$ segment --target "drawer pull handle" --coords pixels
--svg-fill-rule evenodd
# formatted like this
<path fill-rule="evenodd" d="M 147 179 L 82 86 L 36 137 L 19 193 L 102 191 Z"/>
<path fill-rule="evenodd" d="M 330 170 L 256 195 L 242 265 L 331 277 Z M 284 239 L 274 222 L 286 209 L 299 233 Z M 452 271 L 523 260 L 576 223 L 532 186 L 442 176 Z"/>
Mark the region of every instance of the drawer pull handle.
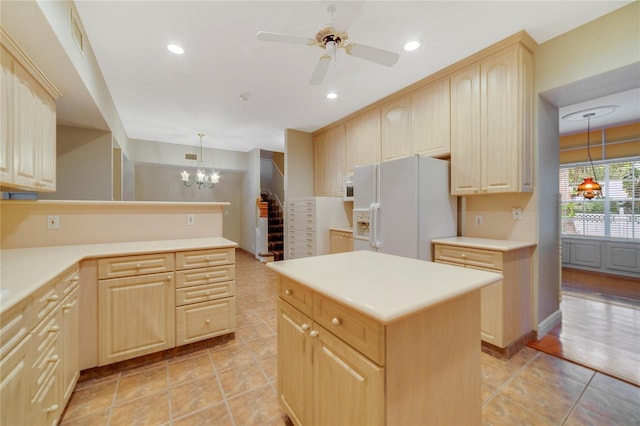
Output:
<path fill-rule="evenodd" d="M 48 297 L 47 300 L 51 302 L 58 301 L 60 297 L 57 295 L 52 295 Z"/>
<path fill-rule="evenodd" d="M 319 336 L 319 332 L 317 330 L 312 330 L 309 334 L 311 337 L 315 337 Z"/>
<path fill-rule="evenodd" d="M 56 355 L 51 356 L 48 361 L 51 363 L 57 362 L 59 359 L 59 355 L 56 354 Z"/>
<path fill-rule="evenodd" d="M 306 323 L 304 323 L 301 325 L 301 329 L 304 331 L 306 331 L 310 329 L 310 325 Z"/>
<path fill-rule="evenodd" d="M 67 303 L 69 304 L 65 304 L 62 308 L 64 311 L 68 311 L 69 310 L 73 307 L 73 303 Z"/>
<path fill-rule="evenodd" d="M 46 412 L 49 413 L 53 413 L 57 411 L 58 411 L 59 407 L 58 403 L 53 405 L 47 408 Z"/>
<path fill-rule="evenodd" d="M 461 254 L 461 256 L 463 259 L 466 258 L 466 254 Z"/>
<path fill-rule="evenodd" d="M 287 289 L 284 291 L 285 295 L 289 295 L 288 296 L 292 294 L 292 291 L 288 289 Z"/>
<path fill-rule="evenodd" d="M 166 281 L 170 281 L 172 278 L 171 274 L 170 276 L 169 274 L 166 279 L 168 280 Z"/>
<path fill-rule="evenodd" d="M 337 325 L 335 326 L 341 325 L 341 320 L 339 318 L 335 317 L 334 316 L 331 321 L 333 325 Z"/>
<path fill-rule="evenodd" d="M 140 269 L 142 265 L 139 263 L 138 262 L 135 266 L 135 268 L 139 269 L 139 267 Z"/>
<path fill-rule="evenodd" d="M 57 325 L 53 325 L 55 326 L 50 327 L 49 332 L 53 333 L 54 332 L 58 332 L 60 329 L 61 328 Z"/>
<path fill-rule="evenodd" d="M 211 274 L 206 274 L 206 278 L 209 279 L 211 278 Z"/>
<path fill-rule="evenodd" d="M 73 275 L 70 280 L 73 282 L 77 281 L 79 280 L 79 276 L 77 275 Z"/>
<path fill-rule="evenodd" d="M 210 319 L 206 319 L 205 322 L 206 324 L 210 324 L 211 320 L 210 322 Z"/>

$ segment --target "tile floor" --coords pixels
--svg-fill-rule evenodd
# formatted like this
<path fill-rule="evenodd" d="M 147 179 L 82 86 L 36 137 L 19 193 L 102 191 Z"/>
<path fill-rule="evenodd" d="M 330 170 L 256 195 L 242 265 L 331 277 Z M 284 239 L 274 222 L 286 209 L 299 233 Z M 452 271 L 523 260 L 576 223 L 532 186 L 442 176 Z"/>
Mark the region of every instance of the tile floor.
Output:
<path fill-rule="evenodd" d="M 190 351 L 157 357 L 141 365 L 131 365 L 98 376 L 83 374 L 63 415 L 62 425 L 273 425 L 290 424 L 279 405 L 276 392 L 276 275 L 247 253 L 237 249 L 236 256 L 237 327 L 236 338 L 197 348 Z M 482 353 L 482 417 L 484 425 L 640 425 L 640 388 L 527 347 L 507 361 Z"/>

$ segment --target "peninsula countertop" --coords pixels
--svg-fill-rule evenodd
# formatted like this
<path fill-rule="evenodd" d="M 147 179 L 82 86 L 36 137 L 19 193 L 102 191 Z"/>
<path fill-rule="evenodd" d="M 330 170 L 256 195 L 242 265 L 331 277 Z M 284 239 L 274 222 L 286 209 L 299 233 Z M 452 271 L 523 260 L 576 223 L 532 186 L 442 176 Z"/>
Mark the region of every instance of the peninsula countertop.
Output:
<path fill-rule="evenodd" d="M 334 299 L 385 324 L 393 322 L 405 316 L 457 297 L 468 292 L 476 290 L 502 279 L 501 274 L 453 266 L 369 251 L 350 252 L 267 263 L 267 266 L 282 275 L 309 287 L 314 291 Z"/>
<path fill-rule="evenodd" d="M 10 308 L 74 264 L 85 259 L 151 253 L 181 251 L 217 248 L 237 247 L 237 243 L 220 237 L 211 237 L 207 238 L 179 239 L 114 243 L 53 246 L 0 250 L 0 313 Z"/>

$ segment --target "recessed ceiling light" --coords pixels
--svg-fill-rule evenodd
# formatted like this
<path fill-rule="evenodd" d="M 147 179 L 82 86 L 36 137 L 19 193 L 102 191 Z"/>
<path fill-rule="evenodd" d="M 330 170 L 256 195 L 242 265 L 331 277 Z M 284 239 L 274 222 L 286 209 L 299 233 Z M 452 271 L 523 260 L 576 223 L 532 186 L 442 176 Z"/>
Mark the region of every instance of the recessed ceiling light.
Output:
<path fill-rule="evenodd" d="M 410 52 L 410 51 L 414 51 L 420 47 L 420 42 L 416 40 L 408 42 L 404 45 L 404 50 Z"/>
<path fill-rule="evenodd" d="M 167 48 L 170 52 L 175 54 L 180 55 L 184 53 L 184 49 L 180 46 L 176 44 L 169 44 L 167 47 Z"/>
<path fill-rule="evenodd" d="M 338 97 L 337 93 L 335 93 L 331 92 L 326 95 L 327 99 L 336 99 Z"/>

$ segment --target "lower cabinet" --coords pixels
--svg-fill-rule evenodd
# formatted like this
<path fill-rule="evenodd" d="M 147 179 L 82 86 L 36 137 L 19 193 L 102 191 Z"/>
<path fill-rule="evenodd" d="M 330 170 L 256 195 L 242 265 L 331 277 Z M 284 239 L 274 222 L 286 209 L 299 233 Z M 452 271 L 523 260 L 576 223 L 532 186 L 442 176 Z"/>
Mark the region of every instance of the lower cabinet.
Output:
<path fill-rule="evenodd" d="M 175 321 L 174 317 L 175 307 L 175 284 L 174 271 L 156 274 L 101 280 L 98 284 L 98 328 L 98 364 L 103 365 L 175 347 Z"/>
<path fill-rule="evenodd" d="M 30 382 L 31 366 L 29 360 L 30 337 L 28 334 L 15 348 L 0 360 L 0 424 L 5 425 L 24 425 L 29 424 L 30 402 Z"/>
<path fill-rule="evenodd" d="M 330 253 L 337 253 L 348 252 L 353 251 L 353 233 L 344 231 L 336 230 L 332 229 L 330 232 Z"/>
<path fill-rule="evenodd" d="M 61 324 L 63 332 L 61 341 L 62 345 L 62 365 L 61 374 L 62 392 L 63 400 L 68 401 L 72 393 L 79 378 L 79 313 L 78 296 L 79 290 L 77 286 L 71 292 L 61 303 Z"/>
<path fill-rule="evenodd" d="M 367 424 L 371 425 L 384 423 L 384 368 L 375 364 L 318 324 L 283 301 L 278 300 L 278 346 L 279 350 L 278 369 L 278 392 L 281 402 L 286 408 L 294 424 L 337 425 Z"/>

